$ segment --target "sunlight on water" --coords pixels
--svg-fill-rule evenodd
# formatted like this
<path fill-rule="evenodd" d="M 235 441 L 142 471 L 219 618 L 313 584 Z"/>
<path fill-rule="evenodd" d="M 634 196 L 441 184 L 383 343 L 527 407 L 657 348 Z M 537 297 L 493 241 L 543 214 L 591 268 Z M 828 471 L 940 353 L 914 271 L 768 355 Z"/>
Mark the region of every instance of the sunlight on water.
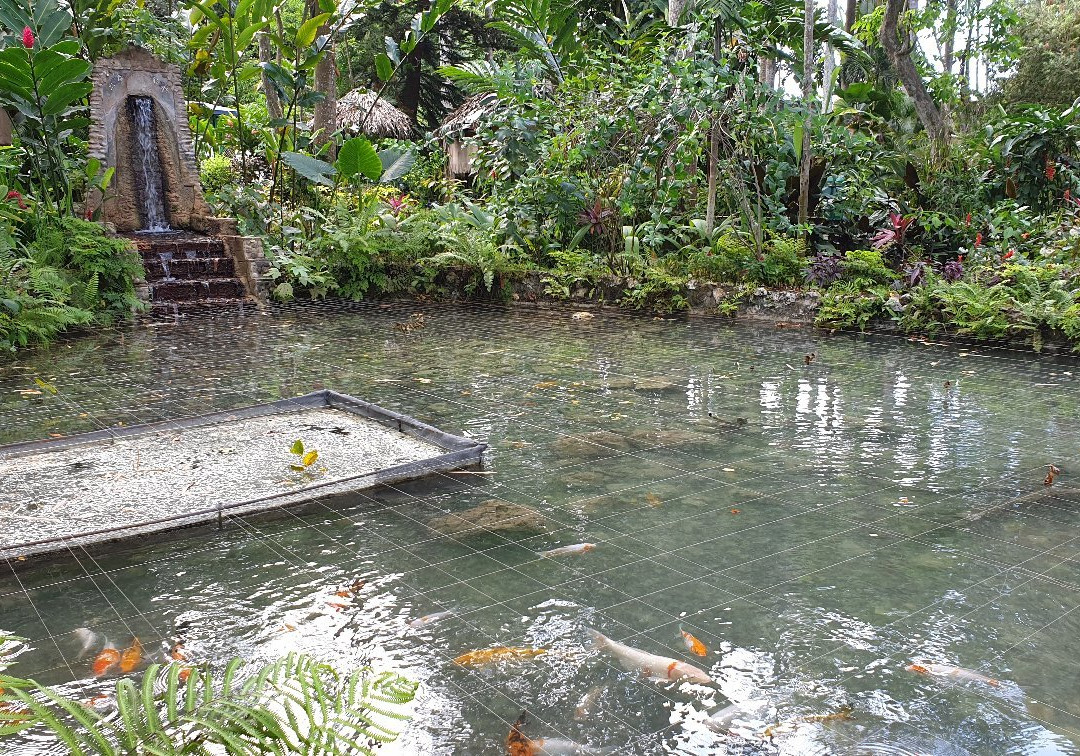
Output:
<path fill-rule="evenodd" d="M 422 682 L 414 720 L 391 753 L 498 754 L 522 711 L 526 737 L 562 739 L 618 753 L 1080 754 L 1080 484 L 1076 483 L 1080 404 L 1076 362 L 881 337 L 836 336 L 712 321 L 669 322 L 614 316 L 580 322 L 563 313 L 509 312 L 485 307 L 426 306 L 422 331 L 395 330 L 418 306 L 290 308 L 274 317 L 224 320 L 75 340 L 0 371 L 0 443 L 176 417 L 332 388 L 492 444 L 491 475 L 444 475 L 216 530 L 181 532 L 160 543 L 115 548 L 110 556 L 79 554 L 0 576 L 0 629 L 31 639 L 14 669 L 87 699 L 112 687 L 113 679 L 95 680 L 70 631 L 86 625 L 120 645 L 136 635 L 154 649 L 182 637 L 192 657 L 220 662 L 236 654 L 258 661 L 303 649 L 346 669 L 365 664 L 400 670 Z M 701 668 L 713 684 L 649 681 L 630 660 L 592 642 L 591 628 L 627 646 Z M 515 530 L 467 532 L 451 512 L 483 516 L 494 500 L 522 508 Z M 467 668 L 451 660 L 493 646 L 544 648 L 544 655 Z M 25 392 L 36 374 L 58 386 L 58 396 Z M 584 542 L 596 546 L 541 558 L 538 553 Z M 365 585 L 344 602 L 334 594 L 359 579 Z M 684 631 L 705 645 L 706 657 L 691 653 Z M 1043 484 L 1050 463 L 1063 470 L 1051 487 Z"/>

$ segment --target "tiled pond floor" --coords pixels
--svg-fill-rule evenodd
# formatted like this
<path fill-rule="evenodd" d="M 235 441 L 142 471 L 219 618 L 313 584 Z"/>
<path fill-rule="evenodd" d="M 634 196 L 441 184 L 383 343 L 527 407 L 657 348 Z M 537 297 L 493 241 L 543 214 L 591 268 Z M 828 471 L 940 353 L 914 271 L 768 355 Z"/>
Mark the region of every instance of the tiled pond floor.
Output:
<path fill-rule="evenodd" d="M 80 551 L 44 566 L 5 565 L 0 576 L 0 630 L 30 639 L 13 670 L 90 698 L 114 683 L 93 678 L 71 630 L 88 626 L 120 643 L 137 634 L 149 647 L 181 638 L 202 660 L 269 659 L 300 648 L 347 668 L 367 664 L 400 670 L 423 683 L 413 719 L 393 753 L 500 754 L 512 723 L 528 710 L 527 736 L 565 739 L 618 754 L 831 753 L 1080 753 L 1080 362 L 886 336 L 837 335 L 709 320 L 661 321 L 615 314 L 575 320 L 569 311 L 404 304 L 292 306 L 274 314 L 135 329 L 70 340 L 0 368 L 0 443 L 192 415 L 331 388 L 492 444 L 491 467 L 482 474 L 449 474 L 259 520 L 97 554 Z M 623 668 L 614 654 L 593 647 L 590 629 L 630 646 L 701 667 L 713 684 L 658 683 Z M 521 509 L 515 530 L 459 530 L 446 514 L 490 510 L 493 499 Z M 544 647 L 545 655 L 474 669 L 452 663 L 459 654 L 495 646 Z M 580 543 L 596 544 L 590 551 L 545 558 L 539 552 Z M 333 594 L 358 579 L 365 587 L 343 607 Z M 982 677 L 921 674 L 909 665 L 939 673 L 962 667 Z M 703 642 L 707 656 L 691 654 L 682 630 Z M 442 620 L 415 627 L 417 618 L 441 612 Z M 1062 471 L 1044 486 L 1051 463 Z"/>

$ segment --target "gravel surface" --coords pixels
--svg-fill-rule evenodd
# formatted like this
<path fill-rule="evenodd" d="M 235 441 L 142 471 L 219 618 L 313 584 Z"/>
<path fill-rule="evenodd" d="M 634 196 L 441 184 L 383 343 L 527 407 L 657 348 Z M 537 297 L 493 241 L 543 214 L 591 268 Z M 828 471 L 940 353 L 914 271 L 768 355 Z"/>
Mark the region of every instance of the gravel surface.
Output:
<path fill-rule="evenodd" d="M 310 498 L 342 481 L 442 455 L 446 450 L 348 411 L 330 408 L 314 408 L 173 430 L 155 429 L 144 434 L 71 445 L 44 452 L 2 459 L 5 468 L 0 485 L 0 555 L 20 544 L 124 526 L 269 498 L 264 509 L 287 501 Z M 319 457 L 302 472 L 290 467 L 301 460 L 289 450 L 298 438 Z M 303 491 L 318 486 L 307 498 Z"/>

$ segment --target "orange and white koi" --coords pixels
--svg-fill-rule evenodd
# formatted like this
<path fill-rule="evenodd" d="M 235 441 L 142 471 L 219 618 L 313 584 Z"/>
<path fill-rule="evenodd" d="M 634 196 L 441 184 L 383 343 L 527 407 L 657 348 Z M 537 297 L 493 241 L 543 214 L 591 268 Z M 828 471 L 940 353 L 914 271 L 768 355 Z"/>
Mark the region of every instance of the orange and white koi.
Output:
<path fill-rule="evenodd" d="M 507 752 L 509 756 L 596 756 L 612 753 L 612 749 L 605 748 L 597 749 L 586 745 L 563 739 L 551 738 L 530 739 L 522 732 L 522 728 L 526 722 L 527 712 L 523 712 L 513 724 L 507 739 Z"/>
<path fill-rule="evenodd" d="M 581 543 L 552 549 L 546 551 L 538 552 L 538 556 L 542 558 L 551 558 L 572 555 L 578 555 L 586 553 L 595 549 L 597 544 L 589 543 Z"/>
<path fill-rule="evenodd" d="M 133 637 L 131 645 L 121 653 L 119 663 L 120 672 L 126 674 L 132 672 L 142 662 L 143 648 L 141 642 L 137 637 Z"/>
<path fill-rule="evenodd" d="M 413 619 L 408 622 L 409 627 L 416 629 L 435 623 L 454 615 L 454 610 L 447 610 L 429 614 Z"/>
<path fill-rule="evenodd" d="M 452 662 L 462 666 L 483 666 L 489 664 L 512 660 L 521 660 L 533 658 L 547 653 L 547 649 L 539 648 L 498 646 L 488 649 L 471 651 L 456 657 Z"/>
<path fill-rule="evenodd" d="M 703 642 L 690 633 L 684 630 L 680 626 L 679 631 L 688 650 L 692 653 L 700 657 L 706 657 L 708 652 L 707 648 Z"/>
<path fill-rule="evenodd" d="M 667 657 L 657 655 L 619 643 L 594 630 L 589 630 L 597 649 L 606 652 L 615 658 L 628 671 L 637 672 L 657 681 L 668 681 L 687 680 L 694 683 L 709 684 L 713 683 L 707 672 L 691 664 Z"/>
<path fill-rule="evenodd" d="M 914 663 L 907 666 L 906 669 L 920 674 L 946 678 L 968 682 L 977 682 L 994 687 L 1000 687 L 999 681 L 974 671 L 952 665 L 931 663 L 918 664 Z"/>
<path fill-rule="evenodd" d="M 106 645 L 98 654 L 95 658 L 92 665 L 92 672 L 97 677 L 102 677 L 120 663 L 121 657 L 120 651 L 106 639 Z"/>

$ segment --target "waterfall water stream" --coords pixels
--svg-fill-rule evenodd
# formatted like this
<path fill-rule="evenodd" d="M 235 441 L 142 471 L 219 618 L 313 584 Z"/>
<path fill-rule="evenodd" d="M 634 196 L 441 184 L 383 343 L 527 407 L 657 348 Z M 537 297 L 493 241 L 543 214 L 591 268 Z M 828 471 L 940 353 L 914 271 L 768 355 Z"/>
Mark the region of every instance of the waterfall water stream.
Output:
<path fill-rule="evenodd" d="M 131 111 L 134 129 L 135 160 L 137 177 L 141 184 L 142 213 L 146 231 L 159 232 L 170 230 L 165 210 L 161 161 L 157 143 L 153 99 L 145 96 L 131 97 L 132 104 Z"/>

